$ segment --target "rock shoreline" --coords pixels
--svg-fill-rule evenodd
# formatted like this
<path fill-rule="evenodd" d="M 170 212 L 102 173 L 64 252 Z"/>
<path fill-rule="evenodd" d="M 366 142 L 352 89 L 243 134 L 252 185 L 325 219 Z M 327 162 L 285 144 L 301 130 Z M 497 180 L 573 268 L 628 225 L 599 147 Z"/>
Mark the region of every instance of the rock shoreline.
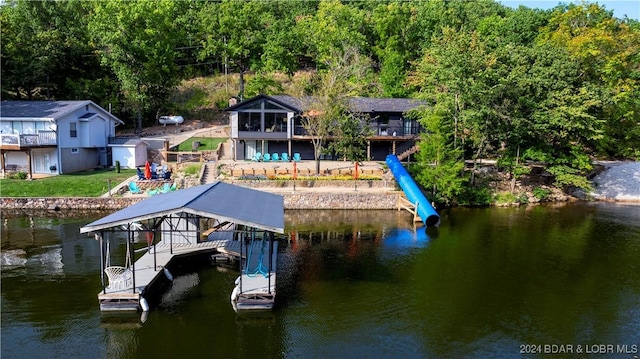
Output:
<path fill-rule="evenodd" d="M 361 192 L 352 191 L 343 193 L 311 192 L 280 193 L 284 198 L 284 209 L 342 209 L 359 210 L 397 209 L 397 203 L 400 192 L 393 191 L 381 193 Z M 4 210 L 20 210 L 25 209 L 55 211 L 77 210 L 98 211 L 111 211 L 125 208 L 149 197 L 55 197 L 43 198 L 17 197 L 7 198 L 0 198 L 0 207 Z"/>

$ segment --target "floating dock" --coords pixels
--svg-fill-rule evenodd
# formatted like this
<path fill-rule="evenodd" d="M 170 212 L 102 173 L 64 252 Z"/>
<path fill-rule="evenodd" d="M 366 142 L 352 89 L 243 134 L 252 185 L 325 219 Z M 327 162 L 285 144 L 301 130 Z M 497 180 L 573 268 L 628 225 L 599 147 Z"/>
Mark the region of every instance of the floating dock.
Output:
<path fill-rule="evenodd" d="M 250 271 L 243 270 L 241 275 L 236 281 L 236 286 L 233 291 L 232 307 L 236 310 L 272 309 L 275 300 L 276 288 L 277 242 L 273 242 L 273 250 L 270 257 L 252 256 L 247 267 L 246 252 L 259 253 L 263 248 L 263 241 L 257 241 L 252 244 L 243 244 L 241 240 L 225 239 L 216 239 L 194 244 L 170 244 L 160 241 L 136 261 L 128 278 L 121 278 L 125 283 L 115 285 L 111 282 L 98 295 L 101 311 L 128 311 L 149 308 L 144 296 L 147 288 L 162 276 L 172 281 L 172 275 L 167 268 L 168 263 L 175 257 L 199 253 L 200 254 L 223 255 L 244 264 L 245 268 L 265 268 L 266 275 L 259 273 L 255 274 Z M 214 232 L 217 238 L 225 232 Z M 227 237 L 232 237 L 234 232 L 227 232 Z M 264 245 L 270 245 L 270 241 Z"/>
<path fill-rule="evenodd" d="M 150 310 L 145 296 L 154 295 L 156 290 L 154 283 L 164 277 L 170 281 L 173 277 L 169 270 L 172 260 L 177 257 L 197 254 L 210 255 L 215 264 L 221 258 L 226 264 L 236 259 L 240 275 L 235 284 L 231 304 L 235 310 L 272 309 L 275 300 L 277 255 L 277 243 L 274 239 L 274 233 L 284 233 L 284 200 L 282 196 L 221 182 L 170 192 L 154 196 L 106 216 L 81 228 L 79 233 L 93 233 L 101 248 L 101 271 L 103 289 L 98 295 L 101 311 Z M 124 266 L 112 266 L 110 245 L 114 232 L 127 232 Z M 133 249 L 134 236 L 145 233 L 150 249 Z M 132 260 L 140 250 L 146 251 L 139 259 Z M 161 240 L 155 241 L 155 234 L 161 234 Z"/>
<path fill-rule="evenodd" d="M 257 241 L 247 250 L 253 253 L 245 263 L 244 269 L 241 274 L 236 280 L 236 286 L 231 295 L 231 303 L 235 311 L 252 310 L 268 310 L 272 309 L 275 301 L 276 292 L 277 262 L 277 252 L 278 242 L 274 241 Z M 265 251 L 264 247 L 271 245 L 274 247 L 269 251 Z"/>

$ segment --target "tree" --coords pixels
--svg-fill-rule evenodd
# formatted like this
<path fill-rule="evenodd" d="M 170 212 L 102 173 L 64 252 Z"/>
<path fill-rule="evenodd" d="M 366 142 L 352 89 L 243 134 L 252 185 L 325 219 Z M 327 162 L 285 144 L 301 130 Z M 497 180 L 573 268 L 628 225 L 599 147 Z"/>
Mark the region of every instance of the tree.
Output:
<path fill-rule="evenodd" d="M 364 53 L 367 47 L 366 37 L 364 34 L 365 30 L 364 13 L 357 8 L 344 4 L 337 0 L 321 0 L 318 6 L 318 10 L 315 14 L 301 17 L 298 21 L 299 32 L 305 36 L 309 54 L 322 66 L 334 60 L 332 58 L 336 51 L 346 51 L 350 48 L 354 49 L 360 53 Z"/>
<path fill-rule="evenodd" d="M 202 41 L 203 48 L 200 57 L 214 56 L 238 70 L 240 77 L 240 87 L 239 94 L 240 99 L 244 99 L 245 73 L 251 69 L 259 68 L 269 32 L 270 26 L 276 24 L 277 20 L 270 11 L 269 4 L 265 2 L 255 1 L 223 0 L 225 1 L 208 3 L 201 13 L 200 19 L 203 33 L 205 37 Z"/>
<path fill-rule="evenodd" d="M 597 4 L 582 4 L 557 8 L 547 26 L 540 31 L 539 41 L 565 49 L 581 67 L 581 81 L 591 89 L 591 96 L 600 103 L 591 110 L 590 115 L 600 121 L 604 121 L 604 135 L 594 139 L 590 147 L 597 147 L 607 155 L 619 154 L 627 156 L 640 156 L 640 125 L 640 69 L 640 29 L 631 22 L 614 18 L 612 12 L 605 10 Z"/>
<path fill-rule="evenodd" d="M 166 0 L 157 1 L 145 0 L 132 1 L 120 0 L 109 0 L 95 3 L 95 12 L 90 21 L 89 29 L 99 51 L 102 64 L 112 69 L 119 81 L 123 94 L 136 114 L 137 120 L 136 130 L 141 131 L 143 113 L 155 109 L 157 118 L 164 102 L 171 90 L 178 80 L 178 73 L 175 61 L 175 48 L 181 36 L 180 29 L 175 26 L 174 19 L 176 15 L 174 1 Z"/>
<path fill-rule="evenodd" d="M 376 36 L 374 51 L 380 62 L 380 82 L 384 96 L 393 97 L 406 97 L 409 90 L 404 85 L 411 61 L 418 53 L 420 49 L 419 32 L 417 28 L 417 14 L 414 4 L 406 2 L 394 2 L 379 4 L 374 10 L 372 16 L 372 21 Z"/>
<path fill-rule="evenodd" d="M 340 121 L 346 117 L 354 119 L 358 118 L 349 114 L 349 98 L 358 95 L 364 85 L 361 80 L 366 77 L 370 62 L 368 58 L 363 57 L 355 47 L 349 47 L 343 50 L 335 50 L 334 55 L 329 57 L 326 64 L 327 70 L 319 71 L 311 85 L 312 91 L 311 96 L 304 94 L 298 97 L 303 110 L 302 126 L 310 137 L 314 148 L 314 155 L 316 162 L 316 174 L 320 174 L 320 156 L 324 150 L 327 137 L 338 131 Z"/>
<path fill-rule="evenodd" d="M 86 33 L 87 19 L 86 14 L 90 12 L 89 3 L 73 1 L 11 1 L 0 6 L 0 26 L 2 30 L 1 52 L 2 56 L 2 91 L 8 97 L 33 99 L 38 98 L 53 99 L 86 98 L 85 89 L 99 94 L 98 87 L 91 84 L 106 74 L 101 70 Z"/>
<path fill-rule="evenodd" d="M 372 135 L 373 131 L 369 125 L 369 117 L 350 112 L 338 117 L 337 125 L 334 131 L 334 139 L 329 145 L 329 149 L 334 152 L 339 156 L 347 160 L 354 162 L 361 162 L 367 159 L 367 138 Z"/>
<path fill-rule="evenodd" d="M 419 116 L 426 132 L 421 135 L 420 146 L 417 155 L 417 162 L 415 166 L 416 180 L 419 184 L 432 191 L 434 201 L 445 204 L 452 204 L 456 197 L 462 193 L 467 179 L 462 176 L 464 164 L 461 150 L 453 146 L 451 139 L 453 123 L 448 115 L 429 111 Z"/>

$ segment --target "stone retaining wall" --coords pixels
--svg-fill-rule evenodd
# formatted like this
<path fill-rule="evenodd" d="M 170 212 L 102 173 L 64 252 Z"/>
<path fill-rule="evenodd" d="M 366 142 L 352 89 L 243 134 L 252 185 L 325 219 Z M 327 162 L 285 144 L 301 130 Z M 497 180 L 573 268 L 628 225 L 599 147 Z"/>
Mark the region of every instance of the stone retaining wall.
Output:
<path fill-rule="evenodd" d="M 394 190 L 396 182 L 393 180 L 358 180 L 357 182 L 352 180 L 292 180 L 243 180 L 229 179 L 224 182 L 251 188 L 289 188 L 293 189 L 294 185 L 298 188 L 319 188 L 328 187 L 337 188 L 335 187 L 343 188 L 347 191 L 352 191 L 356 185 L 359 188 L 372 188 Z"/>
<path fill-rule="evenodd" d="M 359 193 L 355 192 L 345 193 L 305 192 L 283 193 L 285 209 L 397 209 L 398 192 L 378 193 Z M 143 200 L 148 197 L 107 197 L 91 198 L 66 197 L 62 198 L 53 197 L 49 198 L 0 198 L 0 208 L 8 210 L 21 210 L 25 209 L 55 211 L 78 210 L 113 211 L 121 209 Z"/>

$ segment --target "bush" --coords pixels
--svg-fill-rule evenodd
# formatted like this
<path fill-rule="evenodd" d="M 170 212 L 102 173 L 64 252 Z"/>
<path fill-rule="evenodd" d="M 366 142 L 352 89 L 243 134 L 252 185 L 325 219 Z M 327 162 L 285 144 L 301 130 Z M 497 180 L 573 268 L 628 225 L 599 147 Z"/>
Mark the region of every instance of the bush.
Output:
<path fill-rule="evenodd" d="M 551 193 L 552 192 L 548 189 L 540 187 L 535 187 L 532 191 L 534 197 L 536 197 L 539 201 L 543 201 L 547 199 Z"/>
<path fill-rule="evenodd" d="M 466 187 L 463 191 L 457 198 L 457 204 L 463 206 L 487 206 L 493 204 L 493 195 L 491 189 L 484 187 Z"/>
<path fill-rule="evenodd" d="M 501 192 L 495 194 L 494 199 L 496 204 L 499 205 L 518 203 L 518 199 L 513 193 L 509 192 Z"/>
<path fill-rule="evenodd" d="M 267 180 L 267 178 L 265 175 L 257 174 L 259 175 L 247 174 L 246 175 L 242 175 L 237 178 L 240 180 Z"/>

